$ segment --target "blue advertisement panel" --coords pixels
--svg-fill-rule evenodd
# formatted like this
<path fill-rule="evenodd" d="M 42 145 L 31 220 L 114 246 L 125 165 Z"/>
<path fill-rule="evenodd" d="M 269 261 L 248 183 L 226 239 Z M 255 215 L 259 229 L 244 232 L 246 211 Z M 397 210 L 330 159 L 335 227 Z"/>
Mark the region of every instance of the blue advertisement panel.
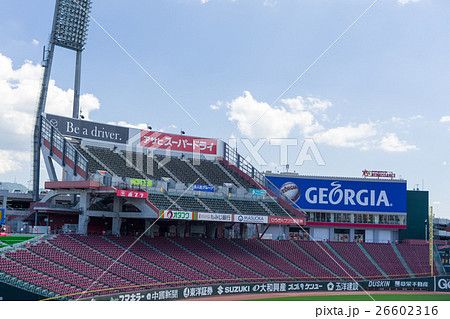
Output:
<path fill-rule="evenodd" d="M 0 209 L 0 224 L 4 224 L 5 215 L 5 211 L 4 209 Z"/>
<path fill-rule="evenodd" d="M 301 178 L 277 176 L 266 176 L 269 181 L 273 183 L 270 188 L 284 196 L 298 205 L 301 209 L 328 210 L 351 211 L 393 213 L 406 213 L 406 182 L 364 181 L 328 179 Z"/>
<path fill-rule="evenodd" d="M 196 191 L 212 192 L 216 191 L 215 190 L 214 186 L 203 185 L 199 185 L 195 184 L 193 186 L 193 190 Z"/>
<path fill-rule="evenodd" d="M 259 196 L 266 196 L 266 192 L 265 190 L 257 189 L 250 189 L 250 193 L 251 191 L 252 195 Z"/>

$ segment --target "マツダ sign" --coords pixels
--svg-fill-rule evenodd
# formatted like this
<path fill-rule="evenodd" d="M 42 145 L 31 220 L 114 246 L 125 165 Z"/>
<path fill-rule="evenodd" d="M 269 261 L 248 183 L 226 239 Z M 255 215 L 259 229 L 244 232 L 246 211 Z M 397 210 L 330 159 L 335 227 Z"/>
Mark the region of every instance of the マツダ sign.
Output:
<path fill-rule="evenodd" d="M 129 138 L 129 129 L 124 127 L 117 126 L 93 122 L 85 120 L 64 117 L 51 114 L 46 114 L 47 119 L 62 135 L 71 137 L 91 139 L 121 144 L 126 144 Z"/>

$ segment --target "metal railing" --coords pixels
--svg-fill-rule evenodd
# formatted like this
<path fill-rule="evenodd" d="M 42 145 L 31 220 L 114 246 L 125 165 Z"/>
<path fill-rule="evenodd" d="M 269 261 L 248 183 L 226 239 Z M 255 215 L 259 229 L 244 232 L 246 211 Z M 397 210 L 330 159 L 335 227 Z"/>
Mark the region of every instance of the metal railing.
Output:
<path fill-rule="evenodd" d="M 84 179 L 88 179 L 88 161 L 55 127 L 51 125 L 49 121 L 45 117 L 41 117 L 41 141 L 46 139 L 50 145 L 49 149 L 50 151 L 50 155 L 53 155 L 53 150 L 55 149 L 61 152 L 62 156 L 61 159 L 64 167 L 65 158 L 67 158 L 74 163 L 73 171 L 74 175 L 78 175 L 77 167 L 86 173 L 85 174 Z"/>

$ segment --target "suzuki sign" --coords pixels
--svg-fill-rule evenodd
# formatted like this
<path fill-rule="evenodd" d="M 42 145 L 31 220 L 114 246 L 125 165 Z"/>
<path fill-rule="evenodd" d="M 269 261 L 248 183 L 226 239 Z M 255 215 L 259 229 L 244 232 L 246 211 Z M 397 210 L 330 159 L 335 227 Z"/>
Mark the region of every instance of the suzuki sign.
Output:
<path fill-rule="evenodd" d="M 328 179 L 319 179 L 296 177 L 268 176 L 267 177 L 279 191 L 278 192 L 292 202 L 304 209 L 331 210 L 350 211 L 358 211 L 394 213 L 406 213 L 406 181 L 372 181 L 350 180 Z"/>

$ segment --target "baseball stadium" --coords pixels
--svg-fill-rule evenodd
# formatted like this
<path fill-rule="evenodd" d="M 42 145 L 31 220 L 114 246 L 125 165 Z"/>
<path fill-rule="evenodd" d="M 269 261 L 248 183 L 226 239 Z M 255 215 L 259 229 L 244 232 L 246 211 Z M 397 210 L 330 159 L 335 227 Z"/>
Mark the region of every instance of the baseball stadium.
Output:
<path fill-rule="evenodd" d="M 237 300 L 450 300 L 449 241 L 433 237 L 434 224 L 427 191 L 407 188 L 407 181 L 388 171 L 363 171 L 361 176 L 315 176 L 296 173 L 260 171 L 227 142 L 212 136 L 200 137 L 141 129 L 84 120 L 79 112 L 79 91 L 82 53 L 85 45 L 91 0 L 57 0 L 49 45 L 44 54 L 44 72 L 35 120 L 33 148 L 33 189 L 28 193 L 5 188 L 0 191 L 1 222 L 0 245 L 0 300 L 39 301 L 97 300 L 106 301 Z M 74 106 L 72 118 L 46 113 L 45 107 L 55 45 L 77 52 Z M 45 165 L 50 180 L 40 185 L 40 162 Z"/>

